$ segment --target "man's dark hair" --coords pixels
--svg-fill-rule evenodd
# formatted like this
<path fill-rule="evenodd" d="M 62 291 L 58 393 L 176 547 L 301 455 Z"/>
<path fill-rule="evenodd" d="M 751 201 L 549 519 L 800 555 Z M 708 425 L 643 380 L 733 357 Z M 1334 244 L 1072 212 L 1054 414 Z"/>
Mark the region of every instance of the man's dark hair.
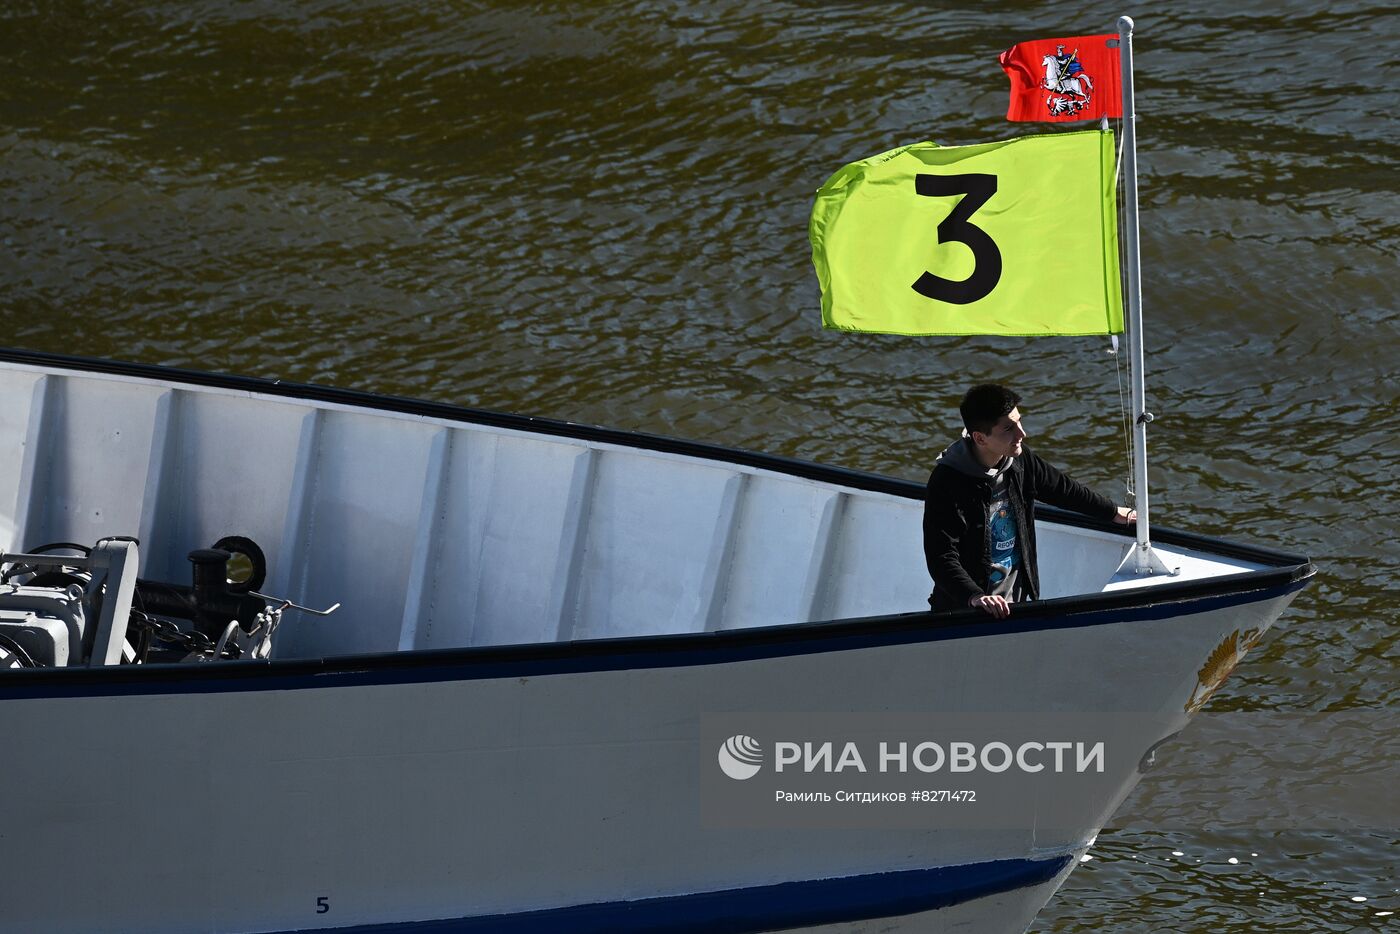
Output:
<path fill-rule="evenodd" d="M 959 408 L 965 427 L 970 434 L 975 431 L 986 434 L 991 432 L 998 422 L 1020 404 L 1020 398 L 1017 393 L 998 384 L 980 384 L 969 389 L 963 398 Z"/>

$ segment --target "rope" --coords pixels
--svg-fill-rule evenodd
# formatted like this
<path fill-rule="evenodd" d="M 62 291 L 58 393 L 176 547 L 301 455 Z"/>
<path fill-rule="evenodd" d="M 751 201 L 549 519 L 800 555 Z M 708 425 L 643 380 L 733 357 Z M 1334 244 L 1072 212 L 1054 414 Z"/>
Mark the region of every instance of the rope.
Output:
<path fill-rule="evenodd" d="M 1127 474 L 1124 486 L 1127 499 L 1135 505 L 1135 491 L 1133 486 L 1135 473 L 1135 456 L 1132 438 L 1132 421 L 1127 403 L 1124 398 L 1123 377 L 1123 366 L 1119 351 L 1119 342 L 1116 335 L 1112 335 L 1112 346 L 1110 352 L 1114 359 L 1120 405 L 1120 416 L 1123 432 L 1127 465 Z M 1116 183 L 1121 182 L 1123 147 L 1123 117 L 1118 118 L 1117 150 L 1114 173 Z M 1118 241 L 1121 245 L 1126 239 L 1126 225 L 1123 211 L 1117 211 Z M 1120 267 L 1120 294 L 1126 294 L 1128 284 L 1124 281 L 1125 273 Z"/>
<path fill-rule="evenodd" d="M 1135 506 L 1135 492 L 1133 488 L 1133 478 L 1135 474 L 1135 459 L 1131 431 L 1131 421 L 1124 397 L 1123 376 L 1123 368 L 1118 346 L 1117 336 L 1113 335 L 1111 354 L 1114 359 L 1120 407 L 1120 419 L 1125 447 L 1125 455 L 1128 467 L 1128 471 L 1125 483 L 1125 491 L 1128 498 Z"/>

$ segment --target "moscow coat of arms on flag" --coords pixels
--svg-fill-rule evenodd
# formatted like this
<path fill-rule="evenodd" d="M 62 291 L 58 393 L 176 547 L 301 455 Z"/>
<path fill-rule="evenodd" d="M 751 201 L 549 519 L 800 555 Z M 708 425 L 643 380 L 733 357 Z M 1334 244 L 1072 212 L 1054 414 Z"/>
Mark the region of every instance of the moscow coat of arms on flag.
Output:
<path fill-rule="evenodd" d="M 1000 55 L 999 61 L 1011 81 L 1011 93 L 1007 119 L 1013 121 L 1063 122 L 1122 116 L 1121 81 L 1117 34 L 1034 40 L 1019 43 Z"/>

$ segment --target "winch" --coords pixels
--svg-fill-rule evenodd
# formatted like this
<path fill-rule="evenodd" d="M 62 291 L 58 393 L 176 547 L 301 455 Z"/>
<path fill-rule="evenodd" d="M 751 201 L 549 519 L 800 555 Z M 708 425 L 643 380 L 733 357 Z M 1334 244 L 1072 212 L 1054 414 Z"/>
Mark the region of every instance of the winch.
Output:
<path fill-rule="evenodd" d="M 133 537 L 102 538 L 92 548 L 68 542 L 45 544 L 18 554 L 0 554 L 0 669 L 88 666 L 269 658 L 273 636 L 288 608 L 328 616 L 339 604 L 320 611 L 258 592 L 267 572 L 262 551 L 251 539 L 229 535 L 208 548 L 191 551 L 192 583 L 187 585 L 138 578 L 139 545 Z"/>

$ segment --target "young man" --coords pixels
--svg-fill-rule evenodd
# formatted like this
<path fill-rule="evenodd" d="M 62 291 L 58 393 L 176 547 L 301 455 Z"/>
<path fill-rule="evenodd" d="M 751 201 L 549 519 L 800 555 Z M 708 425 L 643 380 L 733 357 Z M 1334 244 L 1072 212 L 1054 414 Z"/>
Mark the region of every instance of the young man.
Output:
<path fill-rule="evenodd" d="M 937 460 L 927 484 L 923 525 L 926 561 L 935 586 L 929 601 L 934 611 L 974 607 L 998 619 L 1009 616 L 1011 603 L 1039 598 L 1033 506 L 1038 500 L 1125 525 L 1136 520 L 1135 511 L 1115 504 L 1067 476 L 1026 448 L 1017 393 L 993 383 L 970 388 L 959 407 L 966 430 L 963 437 L 948 447 Z"/>

